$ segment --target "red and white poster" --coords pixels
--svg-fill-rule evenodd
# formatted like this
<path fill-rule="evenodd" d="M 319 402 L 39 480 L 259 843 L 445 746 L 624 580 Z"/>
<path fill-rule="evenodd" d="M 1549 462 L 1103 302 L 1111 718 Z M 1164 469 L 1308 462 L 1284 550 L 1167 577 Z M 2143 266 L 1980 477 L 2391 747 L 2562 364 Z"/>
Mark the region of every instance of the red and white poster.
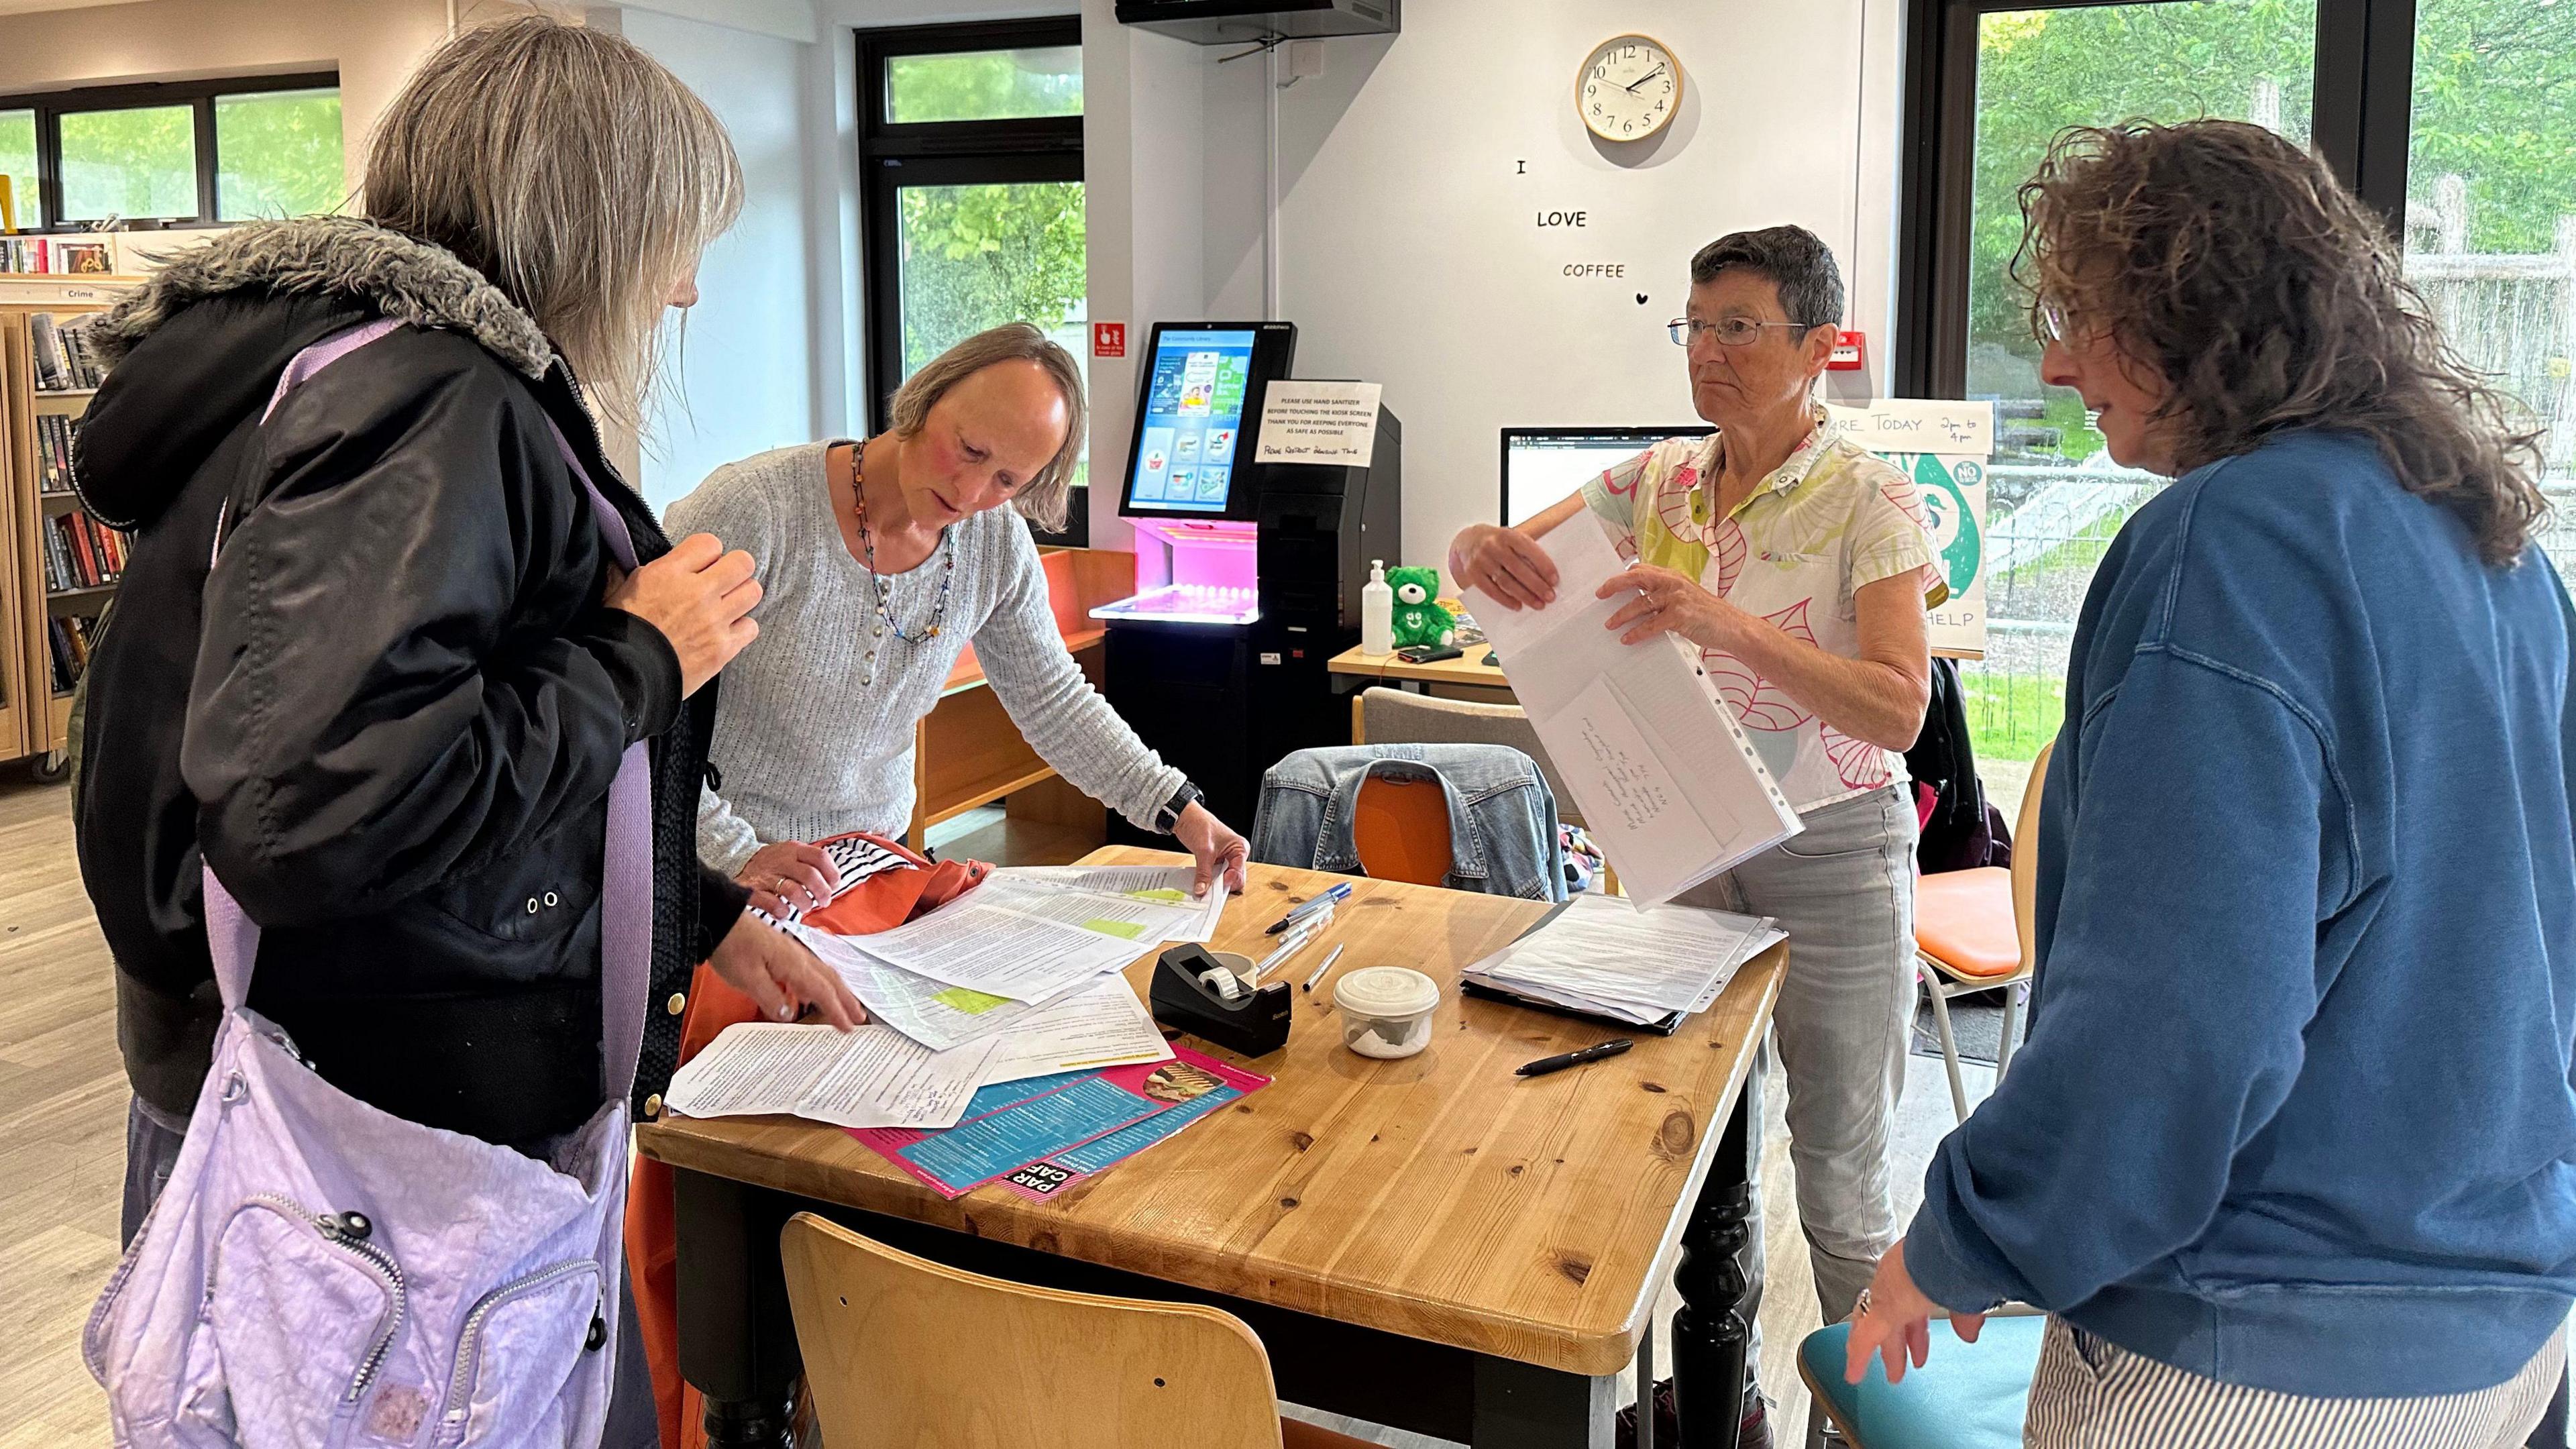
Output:
<path fill-rule="evenodd" d="M 1126 325 L 1122 322 L 1095 321 L 1092 325 L 1093 341 L 1093 355 L 1097 358 L 1122 358 L 1126 356 Z"/>

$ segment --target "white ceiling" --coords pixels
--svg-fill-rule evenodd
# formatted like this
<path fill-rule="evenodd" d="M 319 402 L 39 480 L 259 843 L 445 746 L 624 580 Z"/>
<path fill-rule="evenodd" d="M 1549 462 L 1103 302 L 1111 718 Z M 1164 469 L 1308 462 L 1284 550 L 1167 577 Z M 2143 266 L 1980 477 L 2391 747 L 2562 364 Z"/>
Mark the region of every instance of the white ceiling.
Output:
<path fill-rule="evenodd" d="M 138 3 L 138 0 L 0 0 L 0 15 L 100 7 L 108 5 Z"/>

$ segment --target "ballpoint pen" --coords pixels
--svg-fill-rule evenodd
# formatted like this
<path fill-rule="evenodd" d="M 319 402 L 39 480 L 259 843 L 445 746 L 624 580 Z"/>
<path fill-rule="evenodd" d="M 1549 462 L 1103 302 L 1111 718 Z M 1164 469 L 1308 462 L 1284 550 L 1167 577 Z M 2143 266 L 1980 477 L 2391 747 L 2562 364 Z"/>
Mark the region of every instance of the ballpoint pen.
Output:
<path fill-rule="evenodd" d="M 1349 896 L 1352 888 L 1346 883 L 1339 883 L 1293 908 L 1278 921 L 1265 929 L 1265 934 L 1275 935 L 1295 925 L 1318 910 L 1329 910 L 1333 905 Z"/>
<path fill-rule="evenodd" d="M 1295 954 L 1313 941 L 1330 921 L 1330 911 L 1302 923 L 1288 934 L 1281 943 L 1257 964 L 1250 978 L 1256 984 L 1267 970 Z"/>
<path fill-rule="evenodd" d="M 1337 944 L 1318 967 L 1301 986 L 1302 991 L 1311 992 L 1314 987 L 1332 967 L 1344 950 L 1344 944 Z"/>
<path fill-rule="evenodd" d="M 1631 1049 L 1635 1043 L 1629 1039 L 1615 1039 L 1588 1048 L 1532 1061 L 1516 1069 L 1516 1074 L 1528 1077 L 1540 1076 L 1623 1053 Z"/>

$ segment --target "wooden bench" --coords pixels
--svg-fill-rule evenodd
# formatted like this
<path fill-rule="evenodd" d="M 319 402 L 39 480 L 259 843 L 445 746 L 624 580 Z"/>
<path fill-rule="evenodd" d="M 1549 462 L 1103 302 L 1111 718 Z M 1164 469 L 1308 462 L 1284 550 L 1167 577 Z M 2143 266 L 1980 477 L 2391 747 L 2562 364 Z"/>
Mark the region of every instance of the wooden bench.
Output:
<path fill-rule="evenodd" d="M 1105 834 L 1106 810 L 1061 780 L 1020 734 L 987 680 L 971 644 L 962 653 L 931 712 L 916 724 L 914 755 L 915 799 L 907 838 L 917 850 L 926 843 L 928 828 L 1006 796 L 1011 819 L 1086 834 L 1088 845 L 1097 845 Z M 1096 688 L 1103 682 L 1106 632 L 1089 610 L 1135 593 L 1134 554 L 1124 551 L 1057 548 L 1042 550 L 1042 562 L 1057 626 L 1077 664 Z"/>

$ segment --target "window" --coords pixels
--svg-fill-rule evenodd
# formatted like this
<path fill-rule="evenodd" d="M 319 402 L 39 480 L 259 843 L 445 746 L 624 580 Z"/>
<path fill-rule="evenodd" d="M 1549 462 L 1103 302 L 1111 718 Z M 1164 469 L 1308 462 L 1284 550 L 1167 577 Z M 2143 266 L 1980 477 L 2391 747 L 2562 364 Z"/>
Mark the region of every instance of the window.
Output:
<path fill-rule="evenodd" d="M 2478 274 L 2449 297 L 2426 285 L 2458 341 L 2484 328 L 2480 365 L 2505 374 L 2535 407 L 2576 406 L 2563 381 L 2576 348 L 2576 220 L 2557 251 L 2553 208 L 2576 210 L 2576 9 L 2525 0 L 2423 0 L 2420 27 L 2415 0 L 1928 0 L 1910 11 L 1895 393 L 1992 400 L 1999 406 L 1988 532 L 1988 658 L 1960 669 L 1981 766 L 2009 811 L 2028 761 L 2061 724 L 2064 669 L 2077 611 L 2110 539 L 2165 481 L 2113 465 L 2075 396 L 2038 381 L 2038 352 L 2006 269 L 2021 236 L 2016 187 L 2032 173 L 2049 138 L 2066 125 L 2215 116 L 2254 121 L 2318 150 L 2372 207 L 2408 223 L 2410 275 Z M 2455 139 L 2457 182 L 2408 175 L 2410 143 L 2420 172 L 2434 115 Z M 2464 238 L 2472 221 L 2490 241 L 2421 254 Z M 2569 282 L 2531 280 L 2554 266 Z M 2469 248 L 2515 255 L 2471 260 Z"/>
<path fill-rule="evenodd" d="M 1087 364 L 1087 257 L 1081 139 L 1082 82 L 1078 19 L 865 32 L 860 40 L 868 325 L 866 358 L 874 427 L 885 427 L 887 402 L 904 378 L 953 344 L 982 329 L 1017 320 L 1035 323 Z"/>
<path fill-rule="evenodd" d="M 111 218 L 195 225 L 330 210 L 345 194 L 337 75 L 319 75 L 87 88 L 46 95 L 0 98 L 0 170 L 12 176 L 17 225 L 26 230 L 78 230 Z"/>
<path fill-rule="evenodd" d="M 185 105 L 68 112 L 59 116 L 61 220 L 76 222 L 101 220 L 112 217 L 169 218 L 198 216 L 197 165 L 193 108 Z"/>
<path fill-rule="evenodd" d="M 979 50 L 919 55 L 890 55 L 886 61 L 886 121 L 901 124 L 1081 116 L 1083 72 L 1079 45 L 1001 50 Z"/>
<path fill-rule="evenodd" d="M 343 140 L 339 91 L 334 87 L 219 96 L 213 102 L 218 219 L 228 221 L 313 214 L 333 210 L 343 199 Z"/>
<path fill-rule="evenodd" d="M 2576 576 L 2576 5 L 2497 0 L 2423 0 L 2418 11 L 2404 218 L 2404 268 L 2462 357 L 2512 395 L 2545 432 L 2543 486 L 2555 508 L 2544 544 L 2563 575 Z"/>
<path fill-rule="evenodd" d="M 32 109 L 0 110 L 0 177 L 7 180 L 8 205 L 0 208 L 0 230 L 34 226 L 38 207 L 38 176 L 35 134 L 35 116 Z"/>

